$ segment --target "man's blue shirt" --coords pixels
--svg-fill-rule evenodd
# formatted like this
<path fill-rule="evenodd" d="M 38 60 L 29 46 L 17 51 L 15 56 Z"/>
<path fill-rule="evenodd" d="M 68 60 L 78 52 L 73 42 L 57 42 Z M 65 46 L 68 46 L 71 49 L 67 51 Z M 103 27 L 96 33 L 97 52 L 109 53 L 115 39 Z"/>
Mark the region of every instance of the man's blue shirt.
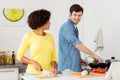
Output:
<path fill-rule="evenodd" d="M 78 36 L 78 32 L 79 34 L 78 29 L 77 31 L 73 23 L 69 18 L 61 27 L 59 33 L 59 55 L 58 60 L 59 58 L 58 63 L 58 70 L 61 71 L 66 70 L 64 69 L 69 69 L 73 71 L 78 72 L 82 70 L 81 60 L 81 56 L 80 51 L 75 48 L 76 44 L 80 44 L 81 42 Z"/>

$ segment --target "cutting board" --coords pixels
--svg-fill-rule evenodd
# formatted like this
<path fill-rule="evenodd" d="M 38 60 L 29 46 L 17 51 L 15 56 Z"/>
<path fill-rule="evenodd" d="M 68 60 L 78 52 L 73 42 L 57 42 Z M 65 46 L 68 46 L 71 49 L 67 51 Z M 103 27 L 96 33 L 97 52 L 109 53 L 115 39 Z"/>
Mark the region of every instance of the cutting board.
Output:
<path fill-rule="evenodd" d="M 43 76 L 39 75 L 35 77 L 41 79 L 53 78 L 57 78 L 59 76 Z"/>
<path fill-rule="evenodd" d="M 71 74 L 68 76 L 80 77 L 81 78 L 85 78 L 94 77 L 105 76 L 106 74 L 94 73 L 92 72 L 84 76 L 81 75 L 81 72 L 76 72 Z"/>

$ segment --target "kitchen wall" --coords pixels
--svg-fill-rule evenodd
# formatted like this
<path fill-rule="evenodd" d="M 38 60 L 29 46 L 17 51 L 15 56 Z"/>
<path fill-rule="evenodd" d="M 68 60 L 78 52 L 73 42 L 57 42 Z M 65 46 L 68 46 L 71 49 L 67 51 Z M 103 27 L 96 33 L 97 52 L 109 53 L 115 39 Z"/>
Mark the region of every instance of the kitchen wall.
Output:
<path fill-rule="evenodd" d="M 51 21 L 51 26 L 50 30 L 46 31 L 52 33 L 55 39 L 56 49 L 58 52 L 58 32 L 61 24 L 68 18 L 69 14 L 69 8 L 71 5 L 72 4 L 76 3 L 81 4 L 84 8 L 84 14 L 82 18 L 81 22 L 78 26 L 78 27 L 80 31 L 81 42 L 82 40 L 84 44 L 93 51 L 94 51 L 95 47 L 94 39 L 96 35 L 99 28 L 100 28 L 104 31 L 103 32 L 104 49 L 100 52 L 98 51 L 95 53 L 99 55 L 103 58 L 111 58 L 109 57 L 114 56 L 118 59 L 120 59 L 120 53 L 119 49 L 120 45 L 120 26 L 119 22 L 120 16 L 120 11 L 119 9 L 120 5 L 120 1 L 118 0 L 51 0 L 53 1 L 47 0 L 22 0 L 18 1 L 14 0 L 10 1 L 11 0 L 1 0 L 0 3 L 0 10 L 2 13 L 2 8 L 6 7 L 8 8 L 13 7 L 20 8 L 24 8 L 25 10 L 25 16 L 24 23 L 22 23 L 19 25 L 7 25 L 3 24 L 0 22 L 0 50 L 13 50 L 17 51 L 23 36 L 25 32 L 32 30 L 27 26 L 26 19 L 28 15 L 31 11 L 43 8 L 50 10 L 52 12 Z M 0 18 L 2 16 L 1 14 Z M 2 19 L 0 19 L 1 22 Z M 85 56 L 87 55 L 82 55 Z"/>
<path fill-rule="evenodd" d="M 25 18 L 24 22 L 26 23 L 21 23 L 18 25 L 13 25 L 15 24 L 9 25 L 5 25 L 7 24 L 0 23 L 0 50 L 13 50 L 17 51 L 17 50 L 19 46 L 21 41 L 24 34 L 25 33 L 31 30 L 27 25 L 26 20 L 26 19 L 30 12 L 38 9 L 42 9 L 43 8 L 48 10 L 51 11 L 52 15 L 51 16 L 51 21 L 50 19 L 51 25 L 50 30 L 48 30 L 46 31 L 52 33 L 55 39 L 56 49 L 58 54 L 58 31 L 61 25 L 64 21 L 66 21 L 69 16 L 69 8 L 72 4 L 77 3 L 82 5 L 82 1 L 78 0 L 51 0 L 53 1 L 49 0 L 22 0 L 18 1 L 14 0 L 10 1 L 11 0 L 4 0 L 0 2 L 1 12 L 2 14 L 2 8 L 6 7 L 7 8 L 15 7 L 16 8 L 24 8 L 25 10 Z M 79 27 L 80 30 L 82 30 L 80 34 L 81 34 L 82 37 L 83 35 L 83 31 L 82 29 L 84 28 L 82 24 L 83 22 L 82 23 L 78 25 L 82 27 Z M 2 20 L 2 19 L 0 20 L 1 22 Z"/>
<path fill-rule="evenodd" d="M 119 24 L 120 18 L 120 8 L 119 10 L 120 5 L 120 1 L 118 0 L 84 0 L 84 3 L 83 1 L 85 11 L 84 16 L 84 42 L 87 46 L 93 50 L 95 49 L 95 43 L 93 42 L 96 34 L 97 34 L 98 29 L 101 28 L 103 32 L 104 49 L 104 50 L 100 52 L 98 50 L 96 53 L 101 55 L 104 58 L 110 58 L 112 56 L 116 57 L 116 59 L 120 59 L 120 49 L 119 51 L 120 45 L 120 30 L 119 32 L 120 28 L 120 22 Z"/>

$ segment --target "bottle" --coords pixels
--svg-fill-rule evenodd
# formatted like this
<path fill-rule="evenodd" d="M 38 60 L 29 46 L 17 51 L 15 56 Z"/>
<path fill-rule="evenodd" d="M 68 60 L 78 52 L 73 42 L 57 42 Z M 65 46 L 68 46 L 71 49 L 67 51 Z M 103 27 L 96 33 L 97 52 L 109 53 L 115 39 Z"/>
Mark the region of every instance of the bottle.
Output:
<path fill-rule="evenodd" d="M 15 64 L 15 51 L 12 51 L 12 64 Z"/>
<path fill-rule="evenodd" d="M 10 64 L 10 51 L 8 49 L 6 52 L 6 63 L 9 64 Z"/>

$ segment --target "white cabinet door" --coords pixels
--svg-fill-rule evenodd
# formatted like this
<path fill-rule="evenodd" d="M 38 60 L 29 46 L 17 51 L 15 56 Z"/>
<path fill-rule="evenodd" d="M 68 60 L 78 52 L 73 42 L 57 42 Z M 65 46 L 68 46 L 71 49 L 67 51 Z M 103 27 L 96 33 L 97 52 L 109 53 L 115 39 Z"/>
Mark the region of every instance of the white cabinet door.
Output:
<path fill-rule="evenodd" d="M 18 80 L 18 68 L 0 68 L 0 80 Z"/>

